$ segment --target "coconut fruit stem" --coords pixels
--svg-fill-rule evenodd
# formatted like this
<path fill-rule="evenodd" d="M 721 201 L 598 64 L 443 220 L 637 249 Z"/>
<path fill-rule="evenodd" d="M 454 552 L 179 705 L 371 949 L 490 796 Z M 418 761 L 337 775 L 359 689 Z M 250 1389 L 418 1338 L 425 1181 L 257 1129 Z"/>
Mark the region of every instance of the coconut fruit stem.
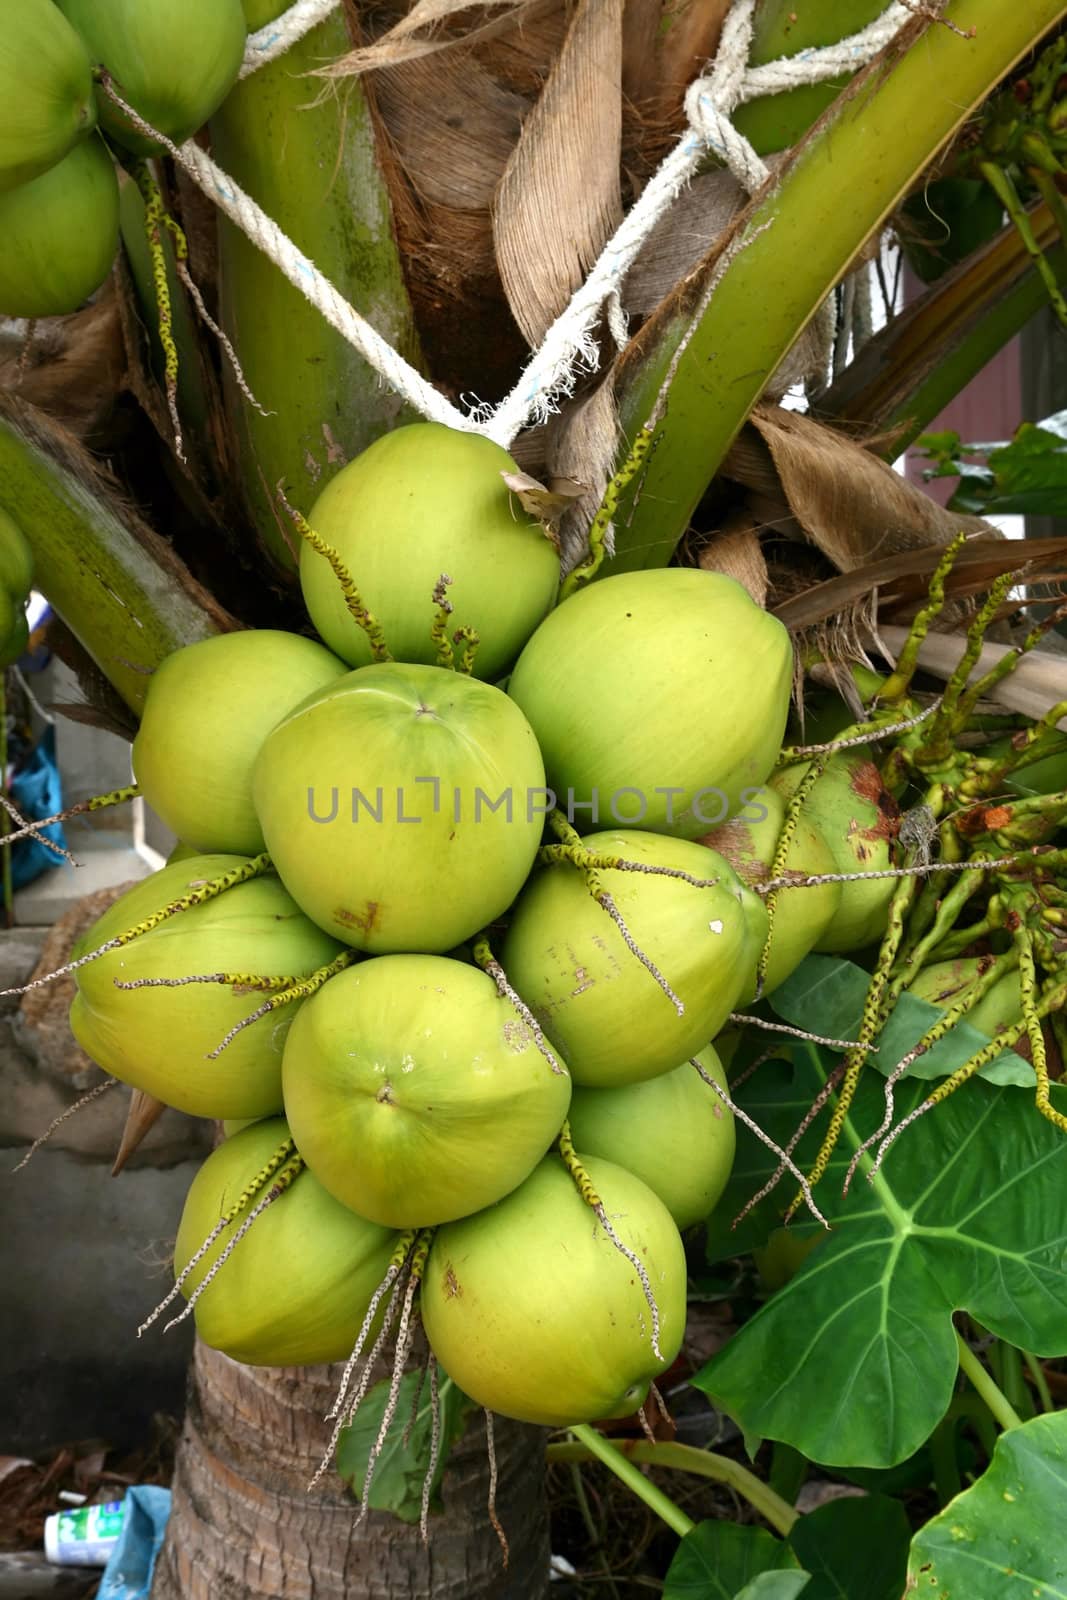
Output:
<path fill-rule="evenodd" d="M 597 854 L 583 844 L 580 837 L 562 813 L 555 809 L 549 816 L 549 824 L 562 842 L 558 845 L 542 847 L 538 858 L 550 864 L 568 863 L 581 871 L 590 894 L 614 922 L 628 950 L 643 965 L 672 1004 L 680 1017 L 684 1014 L 684 1005 L 660 970 L 638 945 L 626 924 L 612 895 L 605 889 L 598 869 L 648 871 L 656 875 L 681 876 L 697 887 L 714 887 L 718 880 L 697 880 L 675 869 L 659 869 L 636 863 L 625 863 L 618 857 Z"/>
<path fill-rule="evenodd" d="M 928 1051 L 958 1023 L 963 1020 L 1015 963 L 1018 957 L 1008 957 L 994 959 L 958 1004 L 946 1010 L 943 1014 L 900 1061 L 885 1081 L 885 1112 L 881 1124 L 856 1151 L 849 1165 L 843 1185 L 843 1193 L 847 1193 L 859 1163 L 873 1145 L 883 1139 L 891 1126 L 894 1112 L 894 1093 L 896 1085 L 917 1059 Z"/>
<path fill-rule="evenodd" d="M 40 837 L 40 830 L 71 820 L 79 816 L 131 800 L 139 796 L 140 790 L 136 783 L 122 788 L 78 802 L 63 811 L 29 823 L 24 823 L 17 829 L 0 837 L 0 844 L 11 844 L 22 837 L 33 836 L 58 854 L 67 854 L 50 839 Z"/>
<path fill-rule="evenodd" d="M 171 1290 L 137 1329 L 137 1338 L 141 1337 L 180 1293 L 189 1276 L 221 1235 L 243 1212 L 264 1187 L 295 1153 L 295 1145 L 291 1139 L 286 1139 L 240 1193 L 236 1201 L 223 1215 L 207 1237 L 190 1258 L 177 1277 Z"/>
<path fill-rule="evenodd" d="M 487 934 L 483 934 L 474 941 L 472 953 L 476 964 L 492 978 L 501 997 L 507 999 L 530 1030 L 537 1048 L 547 1061 L 553 1073 L 559 1076 L 566 1074 L 548 1043 L 537 1019 L 508 980 L 505 970 L 493 955 Z"/>
<path fill-rule="evenodd" d="M 267 1208 L 281 1198 L 306 1168 L 300 1155 L 294 1154 L 275 1174 L 269 1190 L 257 1203 L 192 1293 L 183 1311 L 164 1326 L 164 1333 L 181 1323 L 193 1312 L 200 1297 L 224 1266 L 236 1248 Z"/>
<path fill-rule="evenodd" d="M 496 1501 L 498 1481 L 498 1466 L 495 1447 L 494 1426 L 493 1414 L 488 1408 L 484 1408 L 489 1476 L 487 1499 L 487 1514 L 501 1547 L 503 1558 L 503 1566 L 506 1571 L 509 1563 L 509 1544 L 498 1515 Z"/>
<path fill-rule="evenodd" d="M 270 856 L 264 852 L 214 879 L 197 884 L 184 896 L 172 902 L 138 924 L 86 954 L 23 986 L 0 991 L 1 996 L 25 994 L 75 972 L 106 954 L 123 947 L 153 930 L 174 915 L 217 898 L 228 890 L 273 870 Z"/>
<path fill-rule="evenodd" d="M 436 609 L 430 632 L 432 641 L 437 649 L 437 665 L 446 670 L 454 670 L 454 654 L 452 644 L 447 633 L 448 620 L 455 610 L 447 597 L 447 589 L 453 581 L 450 575 L 441 573 L 431 599 Z"/>
<path fill-rule="evenodd" d="M 56 1117 L 42 1135 L 35 1139 L 24 1156 L 11 1171 L 17 1174 L 26 1166 L 35 1154 L 52 1136 L 62 1124 L 87 1105 L 95 1100 L 118 1081 L 115 1077 L 108 1077 L 102 1082 L 96 1085 Z"/>
<path fill-rule="evenodd" d="M 435 1358 L 431 1352 L 428 1362 L 431 1403 L 431 1438 L 428 1465 L 422 1488 L 420 1515 L 420 1536 L 424 1545 L 429 1543 L 429 1531 L 428 1527 L 431 1496 L 440 1456 L 442 1430 L 441 1421 L 441 1407 L 438 1368 Z"/>
<path fill-rule="evenodd" d="M 161 192 L 153 177 L 146 161 L 140 160 L 131 164 L 130 170 L 145 202 L 145 232 L 150 257 L 158 320 L 157 331 L 164 354 L 164 379 L 166 399 L 174 436 L 175 453 L 180 461 L 187 465 L 177 404 L 177 387 L 179 368 L 179 356 L 173 333 L 173 317 L 166 259 L 162 239 L 162 227 L 167 226 L 174 236 L 176 257 L 181 260 L 188 252 L 184 234 L 175 221 L 168 216 Z"/>
<path fill-rule="evenodd" d="M 576 1152 L 570 1130 L 569 1122 L 565 1122 L 559 1136 L 559 1150 L 565 1165 L 582 1199 L 594 1212 L 601 1226 L 613 1245 L 630 1263 L 639 1278 L 651 1316 L 651 1328 L 650 1343 L 654 1357 L 659 1363 L 663 1361 L 660 1345 L 660 1312 L 647 1270 L 637 1254 L 619 1237 L 612 1224 L 597 1190 Z"/>
<path fill-rule="evenodd" d="M 329 563 L 341 587 L 347 608 L 353 620 L 367 636 L 374 662 L 387 662 L 393 659 L 387 645 L 381 625 L 364 603 L 353 577 L 337 550 L 317 533 L 298 510 L 288 500 L 283 483 L 278 483 L 276 490 L 277 498 L 303 540 Z"/>
<path fill-rule="evenodd" d="M 917 613 L 899 657 L 896 668 L 883 685 L 880 696 L 883 702 L 899 701 L 908 693 L 918 662 L 919 652 L 932 623 L 944 609 L 946 581 L 965 542 L 966 535 L 961 531 L 947 547 L 930 581 L 927 604 Z"/>
<path fill-rule="evenodd" d="M 259 979 L 246 979 L 245 975 L 214 975 L 206 979 L 150 980 L 167 984 L 182 983 L 190 981 L 217 981 L 230 982 L 251 988 L 280 985 L 279 991 L 234 1026 L 215 1049 L 208 1053 L 207 1059 L 216 1060 L 242 1031 L 266 1015 L 298 999 L 305 999 L 317 992 L 329 979 L 349 966 L 356 958 L 356 952 L 350 949 L 343 951 L 332 961 L 305 978 Z"/>

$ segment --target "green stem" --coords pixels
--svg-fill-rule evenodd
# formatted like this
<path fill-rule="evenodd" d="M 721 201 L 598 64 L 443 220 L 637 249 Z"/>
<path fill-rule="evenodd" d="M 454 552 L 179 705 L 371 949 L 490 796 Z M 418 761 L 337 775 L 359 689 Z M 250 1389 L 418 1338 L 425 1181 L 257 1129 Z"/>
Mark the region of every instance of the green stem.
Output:
<path fill-rule="evenodd" d="M 1031 1352 L 1023 1350 L 1021 1354 L 1027 1368 L 1031 1375 L 1041 1403 L 1041 1408 L 1046 1414 L 1055 1411 L 1055 1406 L 1044 1370 L 1043 1366 Z"/>
<path fill-rule="evenodd" d="M 686 1532 L 693 1525 L 683 1512 L 650 1484 L 631 1464 L 643 1463 L 671 1470 L 683 1471 L 728 1485 L 743 1497 L 782 1537 L 787 1536 L 799 1514 L 755 1474 L 730 1458 L 691 1446 L 668 1442 L 628 1441 L 619 1445 L 611 1444 L 587 1425 L 578 1425 L 569 1430 L 578 1443 L 549 1444 L 547 1455 L 550 1461 L 572 1461 L 586 1459 L 591 1455 L 604 1462 L 626 1482 L 677 1531 Z M 636 1474 L 637 1484 L 620 1470 L 624 1466 Z M 666 1516 L 662 1503 L 671 1509 L 671 1517 Z M 656 1502 L 648 1498 L 649 1492 L 660 1497 Z M 678 1519 L 682 1519 L 687 1527 L 680 1529 Z"/>
<path fill-rule="evenodd" d="M 960 1367 L 988 1408 L 991 1414 L 1001 1427 L 1006 1430 L 1022 1425 L 1022 1420 L 969 1345 L 965 1341 L 957 1329 L 956 1335 Z"/>
<path fill-rule="evenodd" d="M 1003 0 L 952 0 L 944 17 L 970 36 L 965 40 L 935 21 L 924 28 L 917 18 L 906 24 L 878 59 L 861 73 L 792 152 L 728 234 L 725 254 L 719 245 L 646 322 L 618 365 L 617 386 L 624 456 L 669 386 L 667 412 L 640 488 L 623 496 L 612 571 L 667 564 L 737 433 L 781 361 L 858 253 L 937 153 L 993 88 L 1062 15 L 1062 0 L 1031 0 L 1027 6 L 1004 7 Z"/>
<path fill-rule="evenodd" d="M 592 1549 L 595 1553 L 614 1600 L 618 1600 L 618 1591 L 605 1553 L 602 1547 L 602 1536 L 594 1521 L 582 1479 L 581 1468 L 577 1461 L 570 1463 L 571 1479 L 575 1497 Z"/>
<path fill-rule="evenodd" d="M 1029 217 L 1010 177 L 991 161 L 980 161 L 979 171 L 1004 206 L 1011 220 L 1015 225 L 1044 285 L 1053 309 L 1061 324 L 1067 325 L 1067 302 L 1060 291 L 1054 272 L 1032 231 Z"/>

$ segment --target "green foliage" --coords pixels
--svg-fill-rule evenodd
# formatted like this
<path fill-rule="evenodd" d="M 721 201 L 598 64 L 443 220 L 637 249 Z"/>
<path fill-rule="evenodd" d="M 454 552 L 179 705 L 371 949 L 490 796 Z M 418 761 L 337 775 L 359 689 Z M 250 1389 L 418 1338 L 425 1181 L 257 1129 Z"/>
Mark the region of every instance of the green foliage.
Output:
<path fill-rule="evenodd" d="M 1000 1436 L 988 1471 L 915 1535 L 908 1567 L 909 1593 L 967 1596 L 967 1600 L 1051 1600 L 1067 1593 L 1067 1547 L 1061 1533 L 1067 1477 L 1067 1413 L 1041 1416 Z"/>
<path fill-rule="evenodd" d="M 805 1600 L 898 1600 L 904 1586 L 910 1531 L 906 1514 L 897 1501 L 876 1494 L 833 1500 L 798 1520 L 786 1542 L 758 1528 L 705 1520 L 683 1539 L 668 1572 L 664 1600 L 788 1600 L 802 1594 Z"/>
<path fill-rule="evenodd" d="M 769 997 L 770 1005 L 782 1020 L 798 1027 L 810 1026 L 815 1017 L 819 1033 L 842 1040 L 856 1038 L 871 975 L 852 963 L 834 957 L 812 954 Z M 944 1010 L 905 991 L 900 997 L 870 1056 L 871 1064 L 886 1076 L 942 1016 Z M 916 1079 L 942 1078 L 953 1072 L 989 1042 L 987 1037 L 967 1023 L 960 1023 L 914 1062 L 909 1074 Z M 1013 1051 L 1007 1050 L 980 1070 L 980 1076 L 995 1084 L 1033 1085 L 1033 1066 Z"/>
<path fill-rule="evenodd" d="M 779 1439 L 830 1465 L 884 1467 L 906 1459 L 928 1437 L 950 1404 L 958 1367 L 952 1312 L 964 1308 L 995 1334 L 1021 1347 L 1051 1354 L 1067 1352 L 1067 1282 L 1061 1271 L 1067 1236 L 1067 1140 L 1034 1111 L 1028 1093 L 976 1081 L 919 1119 L 895 1145 L 872 1183 L 864 1180 L 865 1158 L 846 1196 L 840 1188 L 853 1152 L 883 1118 L 882 1077 L 866 1072 L 818 1196 L 833 1231 L 812 1253 L 798 1272 L 697 1375 L 695 1382 L 752 1435 Z M 786 1143 L 832 1070 L 833 1057 L 806 1046 L 798 1049 L 794 1065 L 774 1059 L 759 1069 L 740 1094 L 743 1107 L 780 1143 Z M 728 1221 L 775 1170 L 776 1157 L 747 1135 L 740 1140 L 734 1175 L 711 1225 L 723 1254 L 762 1240 L 777 1225 L 794 1190 L 783 1186 L 761 1203 L 731 1239 Z M 917 1107 L 926 1091 L 923 1083 L 905 1079 L 896 1092 L 898 1118 Z M 797 1164 L 811 1163 L 821 1136 L 818 1122 L 797 1146 Z M 794 1226 L 809 1233 L 817 1225 L 801 1216 Z"/>
<path fill-rule="evenodd" d="M 804 1600 L 899 1600 L 904 1584 L 910 1530 L 906 1514 L 900 1503 L 877 1493 L 861 1498 L 843 1498 L 831 1501 L 800 1519 L 790 1534 L 790 1544 L 802 1566 L 812 1575 L 804 1592 Z"/>
<path fill-rule="evenodd" d="M 916 443 L 934 465 L 924 470 L 924 478 L 958 477 L 960 481 L 949 503 L 949 509 L 982 515 L 1003 514 L 1062 516 L 1067 512 L 1067 412 L 1058 412 L 1036 424 L 1023 422 L 1010 441 L 964 444 L 956 431 L 923 434 Z"/>
<path fill-rule="evenodd" d="M 785 1600 L 801 1593 L 808 1581 L 790 1547 L 762 1529 L 717 1521 L 705 1521 L 697 1525 L 681 1542 L 667 1574 L 663 1600 L 742 1600 Z M 752 1589 L 753 1580 L 771 1573 L 785 1580 L 785 1587 Z"/>
<path fill-rule="evenodd" d="M 423 1383 L 410 1433 L 405 1439 L 421 1374 L 409 1371 L 401 1381 L 398 1405 L 375 1469 L 370 1498 L 371 1509 L 390 1511 L 404 1522 L 419 1523 L 424 1483 L 429 1468 L 432 1437 L 432 1406 L 429 1382 Z M 358 1498 L 361 1494 L 369 1453 L 378 1435 L 391 1385 L 387 1379 L 371 1387 L 352 1424 L 341 1433 L 336 1453 L 336 1469 Z M 463 1434 L 470 1415 L 477 1407 L 443 1374 L 440 1381 L 441 1445 L 432 1485 L 431 1509 L 442 1511 L 440 1488 L 450 1450 Z"/>

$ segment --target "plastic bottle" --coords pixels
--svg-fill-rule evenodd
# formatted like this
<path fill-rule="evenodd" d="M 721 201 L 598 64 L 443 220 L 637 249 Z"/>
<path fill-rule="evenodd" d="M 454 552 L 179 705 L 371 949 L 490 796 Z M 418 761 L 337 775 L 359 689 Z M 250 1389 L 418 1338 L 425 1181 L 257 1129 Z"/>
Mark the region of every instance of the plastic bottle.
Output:
<path fill-rule="evenodd" d="M 85 1506 L 51 1515 L 46 1519 L 44 1538 L 46 1560 L 54 1564 L 68 1566 L 106 1566 L 111 1552 L 117 1544 L 125 1516 L 125 1503 L 118 1501 Z"/>

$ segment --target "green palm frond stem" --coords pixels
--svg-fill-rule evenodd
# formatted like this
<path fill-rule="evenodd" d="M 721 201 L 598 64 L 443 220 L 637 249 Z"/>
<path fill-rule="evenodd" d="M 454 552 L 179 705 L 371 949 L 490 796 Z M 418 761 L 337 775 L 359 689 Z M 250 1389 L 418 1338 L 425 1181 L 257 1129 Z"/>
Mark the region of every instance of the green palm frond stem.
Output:
<path fill-rule="evenodd" d="M 1045 0 L 1006 9 L 999 0 L 952 0 L 944 17 L 972 38 L 919 19 L 903 28 L 891 48 L 855 79 L 733 226 L 725 254 L 720 250 L 644 328 L 623 356 L 617 389 L 626 451 L 654 410 L 679 345 L 690 334 L 675 368 L 664 418 L 638 490 L 625 497 L 617 523 L 614 571 L 667 564 L 739 428 L 789 349 L 862 248 L 941 147 L 994 86 L 1067 12 L 1062 0 Z M 691 320 L 716 269 L 722 272 L 714 292 L 694 326 Z"/>
<path fill-rule="evenodd" d="M 144 703 L 152 670 L 175 648 L 234 628 L 236 623 L 211 595 L 197 583 L 167 543 L 112 494 L 89 457 L 71 437 L 39 412 L 0 392 L 0 507 L 15 519 L 33 551 L 37 585 L 129 707 L 139 713 Z"/>
<path fill-rule="evenodd" d="M 347 52 L 353 43 L 341 8 L 278 59 L 237 85 L 210 122 L 213 155 L 339 290 L 407 360 L 418 363 L 417 339 L 394 234 L 388 193 L 378 164 L 374 118 L 358 78 L 326 86 L 308 73 Z M 245 501 L 258 534 L 279 569 L 295 568 L 297 544 L 274 497 L 274 485 L 284 480 L 295 503 L 308 507 L 338 468 L 397 422 L 414 420 L 374 372 L 263 254 L 228 221 L 220 221 L 221 324 L 234 346 L 249 389 L 269 415 L 263 417 L 249 404 L 229 370 L 225 379 L 226 406 L 233 426 Z M 250 29 L 265 25 L 287 8 L 286 0 L 245 0 Z"/>

